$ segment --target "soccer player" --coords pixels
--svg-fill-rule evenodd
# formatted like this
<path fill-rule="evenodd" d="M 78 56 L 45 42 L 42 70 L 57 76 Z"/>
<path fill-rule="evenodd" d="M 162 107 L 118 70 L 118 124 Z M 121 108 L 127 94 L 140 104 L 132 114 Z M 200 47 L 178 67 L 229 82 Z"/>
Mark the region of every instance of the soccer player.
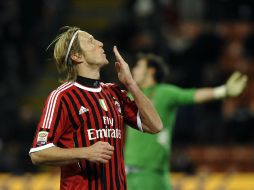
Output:
<path fill-rule="evenodd" d="M 167 69 L 165 63 L 161 57 L 151 54 L 144 54 L 139 57 L 137 63 L 133 69 L 133 78 L 141 88 L 146 96 L 152 101 L 163 122 L 163 130 L 159 133 L 155 135 L 144 134 L 140 134 L 130 128 L 127 129 L 127 134 L 125 148 L 125 160 L 127 175 L 127 184 L 129 190 L 168 190 L 172 188 L 169 181 L 168 172 L 169 167 L 168 162 L 171 149 L 171 142 L 177 108 L 189 104 L 194 104 L 207 102 L 213 100 L 222 99 L 228 97 L 236 97 L 242 92 L 246 85 L 247 77 L 237 72 L 232 75 L 224 85 L 215 88 L 185 89 L 169 84 L 163 84 L 161 83 L 165 77 Z"/>
<path fill-rule="evenodd" d="M 90 34 L 75 27 L 66 27 L 64 31 L 53 41 L 54 45 L 54 58 L 59 70 L 66 73 L 65 82 L 55 90 L 51 92 L 47 99 L 39 122 L 30 153 L 33 164 L 42 164 L 62 167 L 61 168 L 60 190 L 70 190 L 74 189 L 83 190 L 122 190 L 126 189 L 126 178 L 124 166 L 123 152 L 124 122 L 138 130 L 150 133 L 158 133 L 162 128 L 162 123 L 151 102 L 146 98 L 133 79 L 127 63 L 123 59 L 115 46 L 113 50 L 116 57 L 116 61 L 115 65 L 119 79 L 131 93 L 135 99 L 132 101 L 127 97 L 127 93 L 114 84 L 100 82 L 100 71 L 102 67 L 109 64 L 103 49 L 103 43 L 97 40 Z"/>

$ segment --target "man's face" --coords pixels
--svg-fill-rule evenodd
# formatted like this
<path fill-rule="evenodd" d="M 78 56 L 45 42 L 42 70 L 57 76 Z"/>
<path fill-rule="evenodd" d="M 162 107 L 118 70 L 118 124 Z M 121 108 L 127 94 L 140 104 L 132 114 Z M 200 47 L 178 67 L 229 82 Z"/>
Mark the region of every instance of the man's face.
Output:
<path fill-rule="evenodd" d="M 135 80 L 138 85 L 142 86 L 142 85 L 146 79 L 147 75 L 148 75 L 148 71 L 147 62 L 145 59 L 140 59 L 139 61 L 138 59 L 136 66 L 135 64 L 135 68 L 134 66 L 132 70 L 134 80 Z"/>
<path fill-rule="evenodd" d="M 108 64 L 108 61 L 104 52 L 103 45 L 103 43 L 95 39 L 94 38 L 93 36 L 88 33 L 84 31 L 82 31 L 78 33 L 78 37 L 83 54 L 85 59 L 88 64 L 93 65 L 97 65 L 102 66 Z"/>

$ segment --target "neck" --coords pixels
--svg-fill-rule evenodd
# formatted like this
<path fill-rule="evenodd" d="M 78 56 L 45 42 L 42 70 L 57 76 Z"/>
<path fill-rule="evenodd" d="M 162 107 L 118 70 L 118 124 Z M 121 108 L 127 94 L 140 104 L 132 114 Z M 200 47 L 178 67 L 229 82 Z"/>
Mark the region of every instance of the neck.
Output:
<path fill-rule="evenodd" d="M 156 84 L 156 81 L 151 77 L 149 78 L 148 78 L 145 80 L 144 81 L 140 86 L 142 88 L 148 88 Z"/>
<path fill-rule="evenodd" d="M 91 66 L 87 64 L 79 64 L 81 65 L 77 65 L 77 69 L 78 75 L 84 77 L 92 79 L 100 79 L 100 68 L 96 65 Z"/>

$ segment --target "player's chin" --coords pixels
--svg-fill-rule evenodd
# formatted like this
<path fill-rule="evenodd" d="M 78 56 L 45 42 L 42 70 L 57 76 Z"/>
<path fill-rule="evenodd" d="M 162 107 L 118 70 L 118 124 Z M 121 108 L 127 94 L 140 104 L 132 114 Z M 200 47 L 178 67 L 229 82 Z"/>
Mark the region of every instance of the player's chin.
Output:
<path fill-rule="evenodd" d="M 101 67 L 103 67 L 107 65 L 108 65 L 109 61 L 106 59 L 100 62 Z"/>
<path fill-rule="evenodd" d="M 108 59 L 107 59 L 105 54 L 103 54 L 102 57 L 102 62 L 106 65 L 109 63 Z"/>
<path fill-rule="evenodd" d="M 109 62 L 106 57 L 104 60 L 104 64 L 107 65 Z"/>

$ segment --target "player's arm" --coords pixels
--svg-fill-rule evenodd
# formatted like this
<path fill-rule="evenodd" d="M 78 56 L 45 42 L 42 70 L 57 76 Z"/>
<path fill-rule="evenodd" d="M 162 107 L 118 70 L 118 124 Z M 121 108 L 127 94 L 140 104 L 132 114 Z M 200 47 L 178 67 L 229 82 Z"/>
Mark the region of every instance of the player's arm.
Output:
<path fill-rule="evenodd" d="M 212 100 L 221 99 L 228 97 L 236 97 L 240 95 L 243 91 L 246 86 L 247 82 L 247 76 L 238 72 L 234 72 L 229 78 L 225 84 L 219 87 L 211 88 L 203 88 L 197 89 L 195 94 L 194 96 L 194 100 L 196 103 L 200 103 L 207 102 Z"/>
<path fill-rule="evenodd" d="M 163 126 L 160 118 L 154 107 L 150 101 L 143 93 L 139 88 L 136 83 L 132 77 L 128 64 L 126 63 L 119 53 L 116 47 L 114 47 L 114 51 L 116 58 L 116 68 L 119 80 L 121 81 L 132 95 L 137 106 L 141 117 L 143 131 L 150 133 L 156 133 L 162 130 Z"/>
<path fill-rule="evenodd" d="M 88 147 L 78 148 L 62 148 L 55 146 L 38 151 L 34 152 L 30 154 L 33 164 L 38 165 L 43 165 L 60 166 L 68 164 L 76 163 L 82 160 L 87 160 L 92 162 L 101 163 L 106 163 L 110 160 L 112 155 L 113 155 L 114 147 L 112 146 L 107 142 L 102 142 L 100 141 Z"/>

